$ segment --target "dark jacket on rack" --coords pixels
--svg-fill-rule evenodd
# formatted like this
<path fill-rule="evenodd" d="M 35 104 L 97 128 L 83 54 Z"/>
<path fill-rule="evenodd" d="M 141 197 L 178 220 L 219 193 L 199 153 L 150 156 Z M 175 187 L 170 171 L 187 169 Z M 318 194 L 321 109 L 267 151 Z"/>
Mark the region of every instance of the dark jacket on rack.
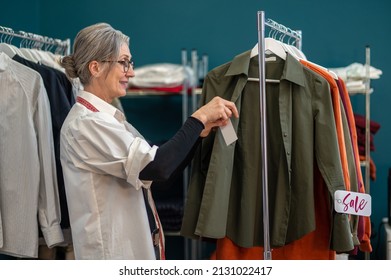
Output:
<path fill-rule="evenodd" d="M 266 78 L 281 80 L 278 84 L 266 83 L 267 145 L 268 196 L 270 223 L 270 242 L 272 246 L 282 246 L 300 238 L 315 229 L 314 192 L 314 161 L 316 161 L 329 192 L 328 198 L 331 202 L 336 190 L 345 190 L 334 121 L 332 104 L 327 81 L 302 65 L 288 53 L 286 62 L 278 58 L 274 63 L 267 62 Z M 193 164 L 181 233 L 192 238 L 205 237 L 218 239 L 227 236 L 240 247 L 263 246 L 262 199 L 262 182 L 261 171 L 264 167 L 261 161 L 259 93 L 259 83 L 247 81 L 248 77 L 259 77 L 257 56 L 250 60 L 250 50 L 235 57 L 233 61 L 220 66 L 209 72 L 205 79 L 201 100 L 203 105 L 217 95 L 235 102 L 240 114 L 239 119 L 232 119 L 239 140 L 227 147 L 219 130 L 205 138 L 197 151 Z M 348 217 L 344 214 L 332 213 L 332 221 L 324 221 L 331 224 L 335 242 L 331 245 L 335 251 L 347 251 L 352 249 L 353 245 Z M 331 213 L 334 208 L 330 205 Z"/>

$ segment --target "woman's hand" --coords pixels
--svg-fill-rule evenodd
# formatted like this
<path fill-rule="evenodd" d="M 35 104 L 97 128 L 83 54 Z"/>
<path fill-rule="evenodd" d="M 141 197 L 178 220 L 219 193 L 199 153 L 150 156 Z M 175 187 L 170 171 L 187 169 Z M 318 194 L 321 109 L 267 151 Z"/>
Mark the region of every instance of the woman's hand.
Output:
<path fill-rule="evenodd" d="M 205 128 L 201 133 L 200 136 L 205 137 L 209 134 L 212 128 L 221 126 L 225 126 L 228 122 L 232 115 L 237 118 L 239 117 L 238 111 L 234 103 L 226 100 L 220 97 L 214 97 L 211 101 L 206 104 L 193 113 L 192 116 L 200 120 L 204 124 Z"/>

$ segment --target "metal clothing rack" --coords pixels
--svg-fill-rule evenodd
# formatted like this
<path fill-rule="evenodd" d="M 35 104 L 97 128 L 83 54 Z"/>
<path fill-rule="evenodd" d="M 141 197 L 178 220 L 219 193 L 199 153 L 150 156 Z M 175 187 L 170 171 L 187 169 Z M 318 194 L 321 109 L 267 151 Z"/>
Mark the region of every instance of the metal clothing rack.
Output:
<path fill-rule="evenodd" d="M 270 27 L 272 31 L 282 34 L 278 39 L 282 41 L 287 36 L 291 39 L 297 48 L 301 51 L 302 43 L 301 31 L 295 31 L 280 24 L 270 19 L 265 20 L 265 15 L 264 11 L 258 11 L 257 15 L 258 35 L 258 49 L 259 71 L 260 102 L 261 132 L 262 169 L 262 182 L 263 204 L 263 216 L 264 238 L 264 260 L 272 260 L 270 244 L 269 225 L 268 193 L 267 146 L 266 111 L 265 68 L 265 26 Z"/>
<path fill-rule="evenodd" d="M 197 98 L 196 89 L 198 86 L 199 79 L 205 75 L 207 71 L 208 63 L 208 58 L 206 54 L 203 54 L 200 61 L 197 50 L 193 48 L 190 52 L 190 59 L 188 59 L 189 54 L 187 49 L 183 48 L 181 51 L 181 57 L 182 61 L 183 71 L 185 71 L 186 67 L 190 66 L 193 72 L 194 76 L 189 78 L 195 80 L 191 80 L 184 83 L 183 89 L 181 93 L 182 95 L 182 122 L 184 123 L 191 114 L 196 111 L 198 102 Z M 189 240 L 185 239 L 184 248 L 184 256 L 186 260 L 190 260 L 199 259 L 202 255 L 202 243 L 198 240 Z M 183 173 L 183 201 L 186 200 L 189 181 L 190 171 L 189 167 L 186 167 Z"/>
<path fill-rule="evenodd" d="M 365 189 L 367 194 L 370 194 L 370 95 L 371 91 L 370 82 L 370 47 L 366 45 L 365 52 Z M 370 254 L 367 252 L 365 252 L 365 259 L 368 260 L 370 259 Z"/>
<path fill-rule="evenodd" d="M 366 93 L 365 100 L 365 118 L 366 122 L 365 127 L 365 185 L 366 191 L 369 195 L 370 191 L 370 90 L 371 92 L 370 83 L 370 47 L 366 45 L 365 54 L 365 71 L 366 75 L 365 80 L 365 95 Z"/>
<path fill-rule="evenodd" d="M 70 39 L 63 40 L 49 37 L 35 34 L 34 33 L 21 31 L 16 32 L 11 28 L 0 26 L 0 35 L 1 33 L 0 42 L 16 45 L 12 42 L 14 38 L 19 38 L 19 46 L 29 48 L 42 50 L 46 51 L 50 51 L 56 54 L 66 55 L 70 55 Z"/>

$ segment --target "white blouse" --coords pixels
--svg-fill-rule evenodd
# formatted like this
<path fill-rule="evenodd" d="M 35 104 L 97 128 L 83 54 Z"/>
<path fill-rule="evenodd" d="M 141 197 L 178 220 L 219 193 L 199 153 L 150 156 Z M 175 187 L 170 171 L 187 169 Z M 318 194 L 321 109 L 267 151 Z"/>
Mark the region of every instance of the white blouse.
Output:
<path fill-rule="evenodd" d="M 149 145 L 137 131 L 130 124 L 126 122 L 123 113 L 94 95 L 85 91 L 80 91 L 78 96 L 88 104 L 77 102 L 70 111 L 62 127 L 61 134 L 61 159 L 70 218 L 73 242 L 76 259 L 156 259 L 143 194 L 141 188 L 149 188 L 152 182 L 139 180 L 138 176 L 141 170 L 154 159 L 158 147 Z"/>

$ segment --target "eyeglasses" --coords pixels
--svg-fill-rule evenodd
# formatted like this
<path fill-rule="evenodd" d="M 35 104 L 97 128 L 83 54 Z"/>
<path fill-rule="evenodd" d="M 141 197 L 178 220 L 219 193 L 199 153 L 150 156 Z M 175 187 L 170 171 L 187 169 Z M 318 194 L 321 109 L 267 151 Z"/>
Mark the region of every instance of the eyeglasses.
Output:
<path fill-rule="evenodd" d="M 134 69 L 134 64 L 133 60 L 123 60 L 119 61 L 101 61 L 104 62 L 108 62 L 113 63 L 111 62 L 116 62 L 122 65 L 123 67 L 124 74 L 125 72 L 126 74 L 129 70 L 131 66 L 132 69 Z"/>

